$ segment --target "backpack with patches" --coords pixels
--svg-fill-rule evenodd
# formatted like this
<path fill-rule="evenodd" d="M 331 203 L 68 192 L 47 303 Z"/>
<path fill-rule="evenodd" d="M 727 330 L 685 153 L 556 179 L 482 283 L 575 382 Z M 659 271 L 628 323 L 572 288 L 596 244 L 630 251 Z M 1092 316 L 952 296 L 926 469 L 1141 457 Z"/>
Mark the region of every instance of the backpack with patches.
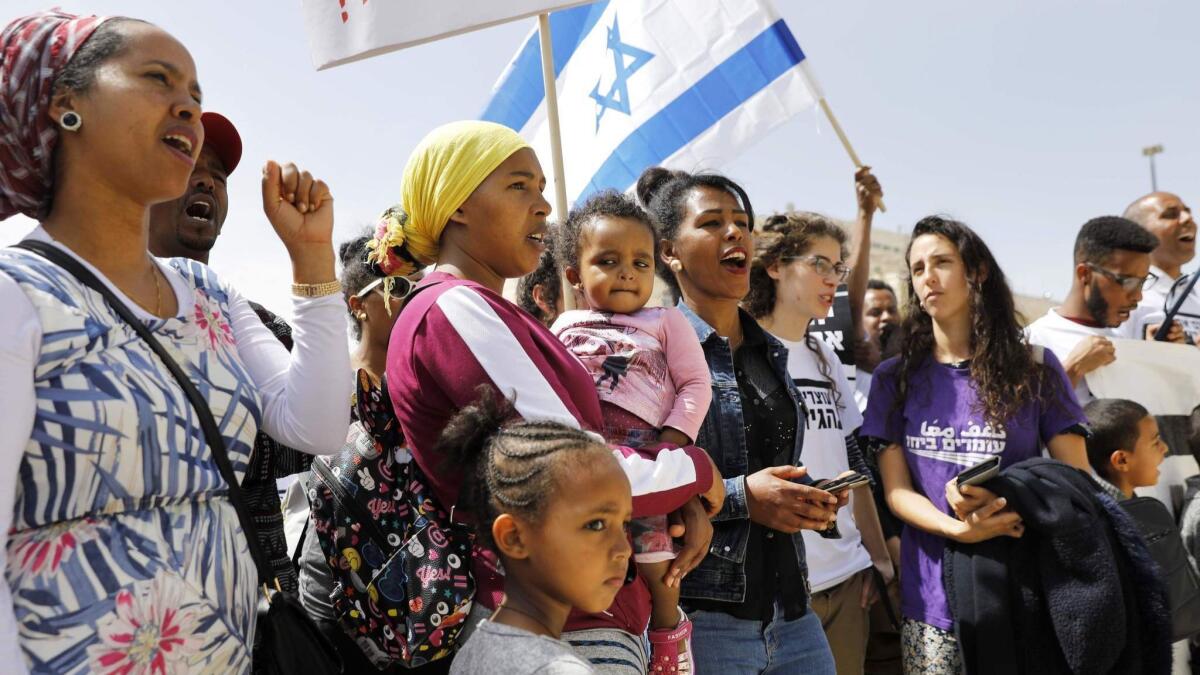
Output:
<path fill-rule="evenodd" d="M 381 668 L 398 663 L 410 668 L 452 655 L 472 604 L 476 584 L 469 570 L 474 535 L 435 502 L 427 479 L 410 459 L 384 385 L 375 386 L 365 371 L 359 371 L 353 423 L 343 450 L 335 455 L 314 458 L 312 482 L 308 492 L 314 529 L 335 581 L 330 597 L 337 619 L 372 663 Z"/>

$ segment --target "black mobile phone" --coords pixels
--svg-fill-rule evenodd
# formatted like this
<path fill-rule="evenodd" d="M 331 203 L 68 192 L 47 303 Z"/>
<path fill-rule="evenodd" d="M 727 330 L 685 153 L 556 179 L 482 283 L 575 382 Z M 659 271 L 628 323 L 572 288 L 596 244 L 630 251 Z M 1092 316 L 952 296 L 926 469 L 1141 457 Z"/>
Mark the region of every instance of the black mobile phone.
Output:
<path fill-rule="evenodd" d="M 979 485 L 997 476 L 999 472 L 1000 463 L 1000 459 L 999 455 L 994 455 L 990 457 L 958 474 L 956 478 L 957 485 L 960 487 L 968 485 Z"/>
<path fill-rule="evenodd" d="M 813 486 L 823 490 L 832 493 L 861 486 L 869 483 L 871 478 L 858 472 L 839 478 L 828 480 L 818 483 Z"/>

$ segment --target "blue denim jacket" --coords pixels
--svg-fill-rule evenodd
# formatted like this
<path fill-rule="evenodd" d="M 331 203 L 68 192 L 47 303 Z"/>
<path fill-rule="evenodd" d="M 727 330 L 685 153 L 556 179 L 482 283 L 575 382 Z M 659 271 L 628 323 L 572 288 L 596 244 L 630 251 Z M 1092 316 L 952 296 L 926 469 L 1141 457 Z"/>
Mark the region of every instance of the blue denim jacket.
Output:
<path fill-rule="evenodd" d="M 713 519 L 714 534 L 709 553 L 697 568 L 683 578 L 681 597 L 729 602 L 742 602 L 745 598 L 746 577 L 744 564 L 751 524 L 748 511 L 745 482 L 749 461 L 745 438 L 741 394 L 735 375 L 733 355 L 728 342 L 681 300 L 677 306 L 688 319 L 701 343 L 712 379 L 713 395 L 710 407 L 696 440 L 696 445 L 707 450 L 725 479 L 726 500 L 722 509 Z M 798 422 L 792 462 L 801 467 L 800 455 L 803 444 L 805 411 L 787 367 L 788 355 L 787 348 L 769 333 L 765 333 L 773 367 L 780 380 L 785 383 L 795 407 Z M 792 536 L 800 570 L 807 582 L 808 573 L 802 536 L 797 533 Z M 806 476 L 800 481 L 812 484 L 812 479 Z"/>

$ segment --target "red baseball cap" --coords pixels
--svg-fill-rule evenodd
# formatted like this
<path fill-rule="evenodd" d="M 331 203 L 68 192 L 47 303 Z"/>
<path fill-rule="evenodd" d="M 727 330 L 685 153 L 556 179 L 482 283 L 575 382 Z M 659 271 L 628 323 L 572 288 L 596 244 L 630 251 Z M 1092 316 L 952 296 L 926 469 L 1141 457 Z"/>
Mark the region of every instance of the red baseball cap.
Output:
<path fill-rule="evenodd" d="M 225 117 L 218 113 L 207 111 L 202 113 L 201 120 L 205 133 L 204 146 L 212 148 L 225 167 L 227 173 L 231 174 L 240 162 L 242 151 L 242 141 L 238 132 L 232 123 Z"/>

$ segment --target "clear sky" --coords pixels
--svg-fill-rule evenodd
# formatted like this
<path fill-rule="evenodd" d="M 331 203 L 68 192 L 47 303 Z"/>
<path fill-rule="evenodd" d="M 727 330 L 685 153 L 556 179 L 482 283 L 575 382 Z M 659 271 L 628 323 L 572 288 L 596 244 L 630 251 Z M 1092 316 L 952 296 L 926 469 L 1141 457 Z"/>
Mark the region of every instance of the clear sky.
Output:
<path fill-rule="evenodd" d="M 889 212 L 876 218 L 877 229 L 905 230 L 926 213 L 948 213 L 974 226 L 992 246 L 1017 292 L 1062 298 L 1070 279 L 1069 250 L 1079 226 L 1092 216 L 1121 212 L 1128 202 L 1149 190 L 1149 170 L 1140 148 L 1160 142 L 1166 149 L 1158 158 L 1159 184 L 1200 208 L 1200 51 L 1197 47 L 1200 4 L 1191 0 L 1013 0 L 1008 2 L 776 0 L 863 160 L 872 165 L 884 185 Z M 136 16 L 166 28 L 192 50 L 205 92 L 205 107 L 228 115 L 239 128 L 245 143 L 244 158 L 229 182 L 231 209 L 210 264 L 248 296 L 288 314 L 288 259 L 260 211 L 259 169 L 266 158 L 295 161 L 329 182 L 336 201 L 336 237 L 343 240 L 373 221 L 376 214 L 398 198 L 400 174 L 410 150 L 425 132 L 443 122 L 477 116 L 490 96 L 491 87 L 534 22 L 522 21 L 320 72 L 313 69 L 298 0 L 112 1 L 58 0 L 67 11 Z M 846 218 L 853 213 L 852 168 L 826 121 L 815 111 L 800 116 L 755 144 L 723 170 L 746 186 L 760 213 L 788 205 Z M 51 6 L 42 1 L 4 0 L 0 21 Z M 15 217 L 0 228 L 0 245 L 18 240 L 33 224 Z"/>

